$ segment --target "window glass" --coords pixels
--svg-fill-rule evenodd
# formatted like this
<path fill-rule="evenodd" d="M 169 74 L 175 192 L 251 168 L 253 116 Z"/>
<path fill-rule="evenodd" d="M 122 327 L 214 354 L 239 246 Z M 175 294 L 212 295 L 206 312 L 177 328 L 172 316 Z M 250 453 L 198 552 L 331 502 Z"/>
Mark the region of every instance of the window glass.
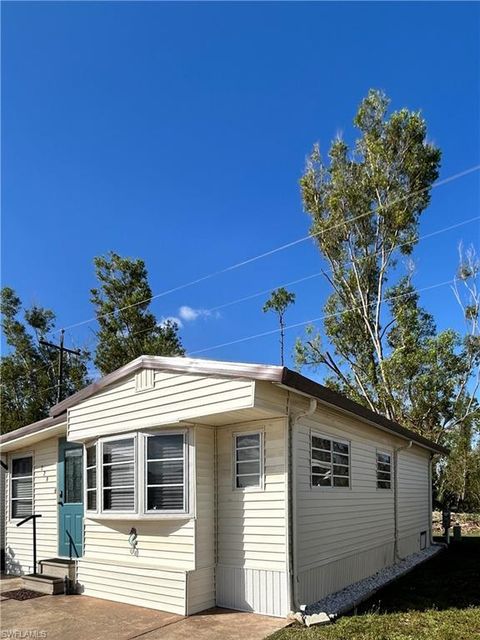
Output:
<path fill-rule="evenodd" d="M 23 518 L 33 514 L 33 461 L 31 456 L 27 456 L 22 458 L 14 458 L 12 461 L 11 494 L 11 518 Z"/>
<path fill-rule="evenodd" d="M 82 448 L 77 448 L 73 449 L 66 449 L 64 453 L 65 494 L 65 503 L 82 503 L 82 498 L 83 485 L 82 478 L 83 468 L 82 452 Z"/>
<path fill-rule="evenodd" d="M 348 488 L 350 485 L 350 453 L 349 444 L 335 441 L 316 435 L 312 434 L 311 439 L 311 482 L 312 486 L 330 487 L 344 487 Z"/>
<path fill-rule="evenodd" d="M 385 453 L 377 452 L 377 468 L 376 472 L 377 478 L 377 489 L 391 489 L 391 455 Z"/>
<path fill-rule="evenodd" d="M 261 487 L 261 436 L 258 432 L 254 434 L 246 434 L 236 435 L 234 440 L 235 450 L 235 488 Z"/>
<path fill-rule="evenodd" d="M 103 442 L 103 509 L 107 511 L 135 511 L 135 482 L 134 463 L 135 459 L 134 438 L 125 438 L 123 439 Z"/>
<path fill-rule="evenodd" d="M 147 511 L 185 511 L 185 439 L 184 434 L 159 434 L 146 437 L 147 444 L 146 449 L 146 507 Z"/>
<path fill-rule="evenodd" d="M 96 458 L 97 444 L 86 447 L 86 475 L 87 511 L 97 511 L 97 479 Z"/>

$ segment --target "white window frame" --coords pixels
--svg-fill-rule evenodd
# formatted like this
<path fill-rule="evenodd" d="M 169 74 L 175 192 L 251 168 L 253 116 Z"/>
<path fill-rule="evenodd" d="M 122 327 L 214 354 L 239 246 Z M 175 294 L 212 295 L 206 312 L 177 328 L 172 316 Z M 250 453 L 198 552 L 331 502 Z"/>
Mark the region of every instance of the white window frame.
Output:
<path fill-rule="evenodd" d="M 99 462 L 97 462 L 97 473 L 100 468 L 100 479 L 97 474 L 97 485 L 100 491 L 100 502 L 99 504 L 97 492 L 97 509 L 104 515 L 108 515 L 127 514 L 134 515 L 138 513 L 138 485 L 137 470 L 138 466 L 137 441 L 137 433 L 129 433 L 127 434 L 118 434 L 114 436 L 104 437 L 98 440 L 97 455 L 99 454 Z M 125 440 L 128 439 L 133 439 L 133 445 L 134 457 L 133 455 L 134 477 L 133 491 L 134 497 L 134 506 L 133 510 L 117 510 L 104 508 L 104 492 L 103 473 L 104 465 L 103 460 L 104 444 L 113 441 Z M 131 464 L 123 462 L 113 464 Z M 105 463 L 109 466 L 112 466 L 111 463 Z"/>
<path fill-rule="evenodd" d="M 264 471 L 265 467 L 264 460 L 264 430 L 260 430 L 255 430 L 236 431 L 232 435 L 232 482 L 233 490 L 240 492 L 252 492 L 264 491 L 265 486 Z M 237 487 L 237 438 L 246 435 L 259 435 L 259 484 L 257 485 L 246 487 Z M 246 475 L 258 475 L 256 474 L 243 474 Z"/>
<path fill-rule="evenodd" d="M 392 491 L 393 485 L 393 457 L 392 452 L 384 450 L 378 449 L 376 451 L 376 468 L 375 466 L 376 474 L 376 489 L 379 491 Z M 378 466 L 380 464 L 389 464 L 390 468 L 389 475 L 390 473 L 390 480 L 380 480 L 378 476 L 379 472 L 384 473 L 388 473 L 379 469 Z M 389 457 L 390 462 L 386 463 L 380 462 L 378 458 L 379 455 L 385 455 Z M 387 487 L 379 487 L 378 484 L 380 482 L 389 482 L 391 486 Z"/>
<path fill-rule="evenodd" d="M 35 497 L 34 493 L 35 483 L 35 460 L 33 451 L 28 451 L 14 454 L 10 456 L 9 488 L 9 520 L 21 520 L 28 517 L 34 513 Z M 31 501 L 32 505 L 30 514 L 26 516 L 13 516 L 13 506 L 12 502 L 18 500 L 18 498 L 13 498 L 13 484 L 14 480 L 13 475 L 13 460 L 18 459 L 27 458 L 30 457 L 32 461 L 32 476 L 22 476 L 22 478 L 30 478 L 32 486 L 32 496 Z"/>
<path fill-rule="evenodd" d="M 100 446 L 99 441 L 84 444 L 84 496 L 85 514 L 94 514 L 99 513 L 99 508 L 100 508 L 98 491 L 100 478 L 99 469 L 99 452 Z M 88 471 L 95 468 L 96 472 L 96 483 L 95 488 L 88 488 Z M 96 509 L 93 510 L 88 508 L 88 493 L 94 491 L 96 495 Z M 88 466 L 87 457 L 87 449 L 91 448 L 95 448 L 95 465 Z"/>
<path fill-rule="evenodd" d="M 189 514 L 189 438 L 187 429 L 165 430 L 157 430 L 141 433 L 141 463 L 140 467 L 143 467 L 141 499 L 142 499 L 142 514 L 150 516 L 154 515 L 185 514 Z M 148 510 L 148 486 L 170 486 L 168 485 L 148 485 L 148 438 L 163 435 L 183 435 L 183 509 L 156 509 Z M 167 460 L 179 460 L 170 458 Z"/>
<path fill-rule="evenodd" d="M 351 441 L 346 439 L 324 433 L 314 430 L 310 430 L 310 468 L 309 472 L 310 476 L 310 484 L 311 490 L 328 491 L 350 491 L 352 488 L 352 476 Z M 334 462 L 333 461 L 333 454 L 338 452 L 333 452 L 333 443 L 343 444 L 348 446 L 348 454 L 339 454 L 348 456 L 348 476 L 337 476 L 348 478 L 348 486 L 334 486 L 333 481 L 334 476 L 333 471 Z M 324 439 L 330 441 L 331 445 L 330 446 L 331 462 L 326 462 L 314 459 L 313 456 L 313 437 Z M 313 483 L 313 466 L 323 466 L 331 468 L 331 483 L 329 486 L 315 485 Z M 347 466 L 341 464 L 336 466 Z"/>

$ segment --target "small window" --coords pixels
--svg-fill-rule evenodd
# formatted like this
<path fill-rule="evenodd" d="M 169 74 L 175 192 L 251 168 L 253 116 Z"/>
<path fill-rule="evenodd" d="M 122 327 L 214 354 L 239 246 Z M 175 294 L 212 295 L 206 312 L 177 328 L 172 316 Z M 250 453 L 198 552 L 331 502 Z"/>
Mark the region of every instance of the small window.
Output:
<path fill-rule="evenodd" d="M 103 441 L 102 453 L 103 507 L 103 511 L 128 512 L 135 511 L 135 438 L 124 438 L 116 440 Z"/>
<path fill-rule="evenodd" d="M 156 511 L 185 511 L 185 436 L 182 432 L 175 434 L 159 434 L 146 437 L 146 503 L 145 507 L 147 512 Z"/>
<path fill-rule="evenodd" d="M 86 507 L 87 511 L 97 511 L 97 450 L 96 444 L 86 447 Z"/>
<path fill-rule="evenodd" d="M 33 460 L 31 456 L 12 458 L 11 475 L 11 518 L 23 518 L 33 514 Z"/>
<path fill-rule="evenodd" d="M 332 440 L 312 433 L 311 438 L 311 485 L 323 487 L 338 487 L 349 488 L 350 484 L 350 447 L 349 443 Z"/>
<path fill-rule="evenodd" d="M 235 486 L 237 489 L 254 488 L 262 488 L 262 439 L 260 433 L 246 433 L 234 435 L 234 442 L 235 450 L 234 454 L 235 464 Z"/>
<path fill-rule="evenodd" d="M 377 489 L 391 489 L 391 455 L 387 453 L 377 452 L 376 458 L 377 460 Z"/>

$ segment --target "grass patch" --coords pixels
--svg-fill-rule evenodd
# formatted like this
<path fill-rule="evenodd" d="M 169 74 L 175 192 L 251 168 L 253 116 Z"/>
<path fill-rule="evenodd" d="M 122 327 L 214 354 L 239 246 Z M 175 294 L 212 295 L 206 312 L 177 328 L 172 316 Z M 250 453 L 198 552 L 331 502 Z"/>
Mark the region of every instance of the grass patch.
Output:
<path fill-rule="evenodd" d="M 331 626 L 306 628 L 299 625 L 291 626 L 272 635 L 269 640 L 467 640 L 480 639 L 480 537 L 470 537 L 451 545 L 449 549 L 419 567 L 382 590 L 357 608 L 356 615 L 346 616 Z"/>

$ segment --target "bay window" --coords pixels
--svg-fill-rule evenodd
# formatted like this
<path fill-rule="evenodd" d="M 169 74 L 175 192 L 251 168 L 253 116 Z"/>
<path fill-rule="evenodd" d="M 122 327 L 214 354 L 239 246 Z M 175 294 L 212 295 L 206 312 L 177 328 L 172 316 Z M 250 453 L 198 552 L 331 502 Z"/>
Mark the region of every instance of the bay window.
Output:
<path fill-rule="evenodd" d="M 171 432 L 136 433 L 126 436 L 100 438 L 96 443 L 85 445 L 85 500 L 87 517 L 109 517 L 119 518 L 123 515 L 133 514 L 136 518 L 140 515 L 188 514 L 188 447 L 187 430 Z"/>

